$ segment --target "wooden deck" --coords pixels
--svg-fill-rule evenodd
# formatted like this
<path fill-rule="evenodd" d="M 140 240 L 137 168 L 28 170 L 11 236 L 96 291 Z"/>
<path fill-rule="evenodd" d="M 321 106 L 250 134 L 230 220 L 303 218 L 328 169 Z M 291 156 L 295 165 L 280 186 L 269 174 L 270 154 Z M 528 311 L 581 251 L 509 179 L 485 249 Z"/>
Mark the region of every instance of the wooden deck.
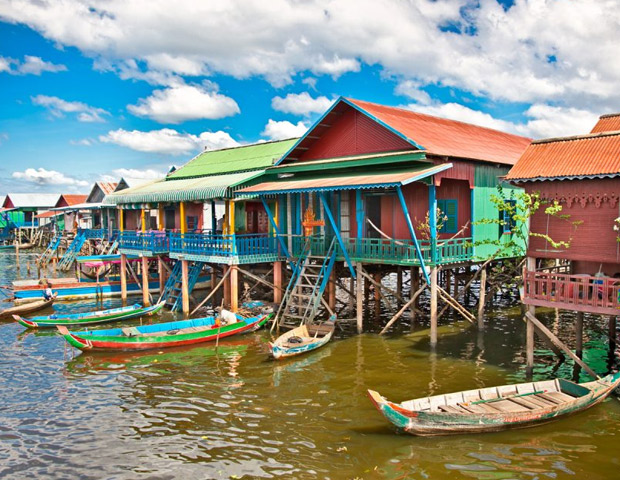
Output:
<path fill-rule="evenodd" d="M 620 315 L 620 279 L 608 277 L 584 275 L 574 275 L 544 271 L 526 271 L 524 277 L 524 286 L 523 303 L 530 305 L 578 311 L 604 315 Z"/>

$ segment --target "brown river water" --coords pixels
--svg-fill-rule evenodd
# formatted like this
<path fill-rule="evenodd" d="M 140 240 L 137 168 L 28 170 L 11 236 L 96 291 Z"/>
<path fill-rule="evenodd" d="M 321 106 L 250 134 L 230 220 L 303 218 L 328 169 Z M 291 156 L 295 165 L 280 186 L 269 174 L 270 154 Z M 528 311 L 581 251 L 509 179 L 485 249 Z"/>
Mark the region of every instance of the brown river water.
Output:
<path fill-rule="evenodd" d="M 444 318 L 436 350 L 431 352 L 424 323 L 381 338 L 375 333 L 357 335 L 341 330 L 334 341 L 315 353 L 280 362 L 268 359 L 269 332 L 264 331 L 221 341 L 217 349 L 212 345 L 138 353 L 82 354 L 68 347 L 57 334 L 26 332 L 16 323 L 0 322 L 0 478 L 161 479 L 242 479 L 265 478 L 300 479 L 599 479 L 620 478 L 620 404 L 616 396 L 586 412 L 544 426 L 491 434 L 428 438 L 418 438 L 397 432 L 375 409 L 365 394 L 369 387 L 396 401 L 432 394 L 523 381 L 525 332 L 518 308 L 502 307 L 500 301 L 489 314 L 484 333 Z M 616 366 L 615 358 L 607 358 L 606 326 L 594 317 L 586 317 L 586 359 L 600 374 Z M 534 378 L 573 377 L 573 364 L 554 365 L 554 359 L 540 344 Z M 551 311 L 541 317 L 565 339 L 570 337 L 570 313 L 556 319 Z M 0 285 L 15 278 L 14 255 L 3 252 L 0 256 Z M 57 303 L 56 312 L 95 309 L 94 302 Z M 105 300 L 104 309 L 121 304 L 118 300 Z M 22 263 L 33 258 L 22 252 Z"/>

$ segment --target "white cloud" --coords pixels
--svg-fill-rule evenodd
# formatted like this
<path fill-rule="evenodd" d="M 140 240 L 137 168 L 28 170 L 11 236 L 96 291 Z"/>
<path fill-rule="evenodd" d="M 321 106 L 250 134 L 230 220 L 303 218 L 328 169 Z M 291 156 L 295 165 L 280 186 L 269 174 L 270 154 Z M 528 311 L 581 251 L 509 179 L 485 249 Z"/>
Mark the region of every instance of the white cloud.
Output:
<path fill-rule="evenodd" d="M 28 168 L 22 172 L 17 171 L 12 173 L 13 178 L 41 185 L 55 185 L 84 186 L 89 185 L 89 182 L 77 179 L 66 175 L 60 172 L 53 170 L 47 170 L 43 168 L 33 169 L 35 168 Z"/>
<path fill-rule="evenodd" d="M 103 115 L 109 115 L 109 112 L 100 108 L 90 106 L 84 103 L 75 101 L 71 102 L 55 97 L 42 95 L 38 95 L 32 98 L 32 102 L 36 105 L 39 105 L 47 108 L 51 114 L 57 117 L 63 117 L 65 113 L 72 113 L 76 114 L 78 120 L 82 122 L 104 122 Z"/>
<path fill-rule="evenodd" d="M 279 111 L 296 115 L 308 116 L 314 113 L 322 113 L 330 107 L 333 101 L 324 96 L 320 96 L 316 98 L 311 97 L 308 92 L 303 92 L 299 94 L 287 94 L 286 97 L 273 97 L 271 104 L 273 109 Z"/>
<path fill-rule="evenodd" d="M 86 138 L 78 140 L 71 140 L 68 142 L 72 145 L 79 146 L 92 146 L 94 143 L 94 141 L 90 139 Z"/>
<path fill-rule="evenodd" d="M 129 105 L 128 110 L 135 115 L 150 118 L 160 123 L 168 123 L 177 124 L 188 120 L 209 119 L 219 119 L 240 113 L 237 103 L 231 98 L 216 92 L 214 84 L 209 82 L 206 86 L 179 85 L 159 90 L 155 90 L 150 97 L 140 99 L 137 105 Z"/>
<path fill-rule="evenodd" d="M 421 90 L 422 82 L 411 80 L 404 80 L 399 83 L 396 87 L 394 92 L 395 94 L 404 96 L 410 99 L 415 101 L 416 103 L 426 105 L 431 103 L 431 98 L 426 91 Z"/>
<path fill-rule="evenodd" d="M 240 145 L 227 133 L 222 131 L 212 132 L 204 132 L 199 135 L 181 133 L 173 129 L 166 128 L 147 132 L 135 130 L 131 131 L 120 129 L 108 132 L 108 134 L 98 137 L 101 142 L 114 144 L 142 152 L 170 155 L 181 155 L 199 151 L 205 148 L 216 149 L 231 147 Z"/>
<path fill-rule="evenodd" d="M 68 70 L 66 66 L 59 64 L 54 64 L 51 62 L 47 62 L 36 56 L 25 55 L 23 63 L 15 59 L 4 57 L 0 57 L 0 72 L 4 71 L 14 75 L 25 75 L 30 74 L 39 76 L 43 72 L 50 72 L 55 73 Z"/>
<path fill-rule="evenodd" d="M 101 1 L 85 3 L 81 0 L 65 0 L 61 2 L 34 2 L 27 0 L 7 0 L 0 3 L 0 19 L 8 22 L 26 24 L 59 45 L 74 46 L 127 78 L 142 78 L 153 83 L 167 85 L 183 76 L 222 74 L 242 78 L 260 75 L 276 86 L 289 85 L 300 72 L 335 76 L 358 71 L 363 64 L 374 66 L 390 77 L 431 85 L 454 87 L 498 101 L 543 103 L 604 111 L 612 104 L 620 104 L 620 64 L 617 60 L 620 13 L 617 0 L 516 0 L 509 9 L 493 0 L 478 2 L 470 0 L 382 0 L 297 1 L 287 0 L 230 0 L 226 2 L 197 2 L 193 0 L 176 0 L 172 9 L 167 0 Z"/>
<path fill-rule="evenodd" d="M 116 169 L 107 174 L 101 175 L 99 180 L 103 182 L 117 182 L 122 178 L 126 180 L 130 186 L 134 186 L 155 180 L 164 178 L 168 170 L 161 169 L 161 170 L 152 168 L 144 169 L 135 169 L 119 168 L 121 169 Z"/>
<path fill-rule="evenodd" d="M 9 134 L 5 132 L 0 132 L 0 145 L 9 139 Z"/>
<path fill-rule="evenodd" d="M 269 119 L 264 129 L 261 133 L 261 135 L 267 137 L 271 140 L 278 140 L 299 137 L 303 135 L 307 131 L 308 127 L 300 120 L 296 125 L 288 121 L 276 121 Z"/>

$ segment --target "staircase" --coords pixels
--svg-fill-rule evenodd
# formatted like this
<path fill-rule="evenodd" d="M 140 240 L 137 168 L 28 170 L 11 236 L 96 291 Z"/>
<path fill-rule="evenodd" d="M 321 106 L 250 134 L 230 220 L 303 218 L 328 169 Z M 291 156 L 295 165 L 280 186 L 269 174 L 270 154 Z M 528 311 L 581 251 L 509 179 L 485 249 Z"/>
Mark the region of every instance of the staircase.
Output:
<path fill-rule="evenodd" d="M 62 235 L 57 234 L 50 242 L 46 249 L 41 255 L 38 260 L 38 264 L 40 268 L 46 267 L 56 253 L 60 244 L 62 240 Z"/>
<path fill-rule="evenodd" d="M 86 240 L 86 235 L 82 230 L 78 230 L 78 232 L 61 259 L 58 266 L 59 266 L 60 270 L 65 271 L 71 267 L 77 256 L 80 252 Z"/>
<path fill-rule="evenodd" d="M 160 299 L 165 299 L 167 307 L 174 311 L 180 310 L 182 307 L 182 261 L 177 261 L 174 266 L 165 286 L 164 291 L 161 295 Z M 189 266 L 188 279 L 188 291 L 190 295 L 198 280 L 204 264 L 203 262 L 195 262 Z"/>
<path fill-rule="evenodd" d="M 322 297 L 330 277 L 336 258 L 336 246 L 334 238 L 325 256 L 313 256 L 310 252 L 310 242 L 307 242 L 297 264 L 295 265 L 292 276 L 277 314 L 274 323 L 286 328 L 293 328 L 299 325 L 312 322 L 320 307 Z"/>

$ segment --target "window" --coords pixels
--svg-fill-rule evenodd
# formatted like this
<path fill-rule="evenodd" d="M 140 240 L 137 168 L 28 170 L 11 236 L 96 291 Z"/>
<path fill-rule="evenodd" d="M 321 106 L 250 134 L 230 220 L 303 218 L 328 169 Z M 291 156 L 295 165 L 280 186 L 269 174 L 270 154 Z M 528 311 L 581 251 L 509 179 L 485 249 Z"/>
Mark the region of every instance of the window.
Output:
<path fill-rule="evenodd" d="M 458 201 L 455 199 L 440 199 L 436 202 L 443 218 L 438 218 L 438 224 L 441 224 L 441 228 L 438 233 L 446 233 L 450 234 L 457 233 L 458 229 Z"/>
<path fill-rule="evenodd" d="M 194 230 L 198 229 L 198 216 L 186 216 L 187 224 L 187 230 Z"/>
<path fill-rule="evenodd" d="M 515 226 L 516 224 L 515 220 L 513 217 L 516 212 L 516 200 L 505 200 L 506 209 L 499 211 L 501 224 L 500 225 L 500 234 L 510 234 Z"/>

